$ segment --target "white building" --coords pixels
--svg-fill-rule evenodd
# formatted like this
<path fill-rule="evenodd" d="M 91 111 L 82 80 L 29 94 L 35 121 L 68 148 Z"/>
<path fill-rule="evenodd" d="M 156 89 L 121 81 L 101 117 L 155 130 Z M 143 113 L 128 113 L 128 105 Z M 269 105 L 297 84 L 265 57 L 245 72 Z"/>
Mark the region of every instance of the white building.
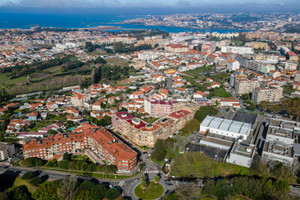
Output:
<path fill-rule="evenodd" d="M 243 140 L 247 139 L 251 129 L 251 124 L 220 118 L 215 117 L 207 116 L 202 122 L 200 125 L 200 133 L 204 134 L 208 131 L 211 133 L 217 134 L 225 136 Z"/>
<path fill-rule="evenodd" d="M 240 63 L 238 61 L 232 60 L 233 61 L 228 61 L 227 68 L 229 70 L 234 71 L 240 68 Z"/>
<path fill-rule="evenodd" d="M 10 144 L 2 142 L 0 144 L 0 160 L 4 160 L 8 158 L 10 156 L 14 155 L 15 153 L 15 148 L 14 144 Z"/>
<path fill-rule="evenodd" d="M 227 162 L 241 166 L 247 167 L 250 168 L 255 154 L 255 145 L 247 143 L 247 141 L 242 141 L 244 142 L 236 142 L 233 147 L 230 153 L 227 157 L 226 162 Z"/>
<path fill-rule="evenodd" d="M 225 46 L 221 48 L 221 52 L 224 53 L 242 54 L 253 54 L 254 52 L 252 47 L 245 47 L 229 46 Z"/>

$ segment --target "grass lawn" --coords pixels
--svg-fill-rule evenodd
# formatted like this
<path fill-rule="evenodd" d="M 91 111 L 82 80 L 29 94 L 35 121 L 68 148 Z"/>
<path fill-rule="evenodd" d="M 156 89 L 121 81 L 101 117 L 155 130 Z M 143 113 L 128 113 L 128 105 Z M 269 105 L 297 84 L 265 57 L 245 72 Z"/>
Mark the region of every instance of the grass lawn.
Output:
<path fill-rule="evenodd" d="M 217 176 L 225 176 L 233 174 L 246 175 L 250 175 L 250 171 L 249 168 L 232 164 L 230 163 L 224 163 L 218 162 L 218 164 L 214 172 L 214 175 Z"/>
<path fill-rule="evenodd" d="M 184 72 L 184 73 L 188 75 L 192 76 L 196 77 L 194 76 L 199 76 L 200 74 L 198 73 L 207 72 L 211 72 L 216 70 L 217 69 L 213 66 L 206 66 L 204 67 L 203 67 L 192 70 Z"/>
<path fill-rule="evenodd" d="M 31 184 L 26 180 L 24 180 L 20 177 L 17 177 L 13 185 L 14 186 L 18 186 L 25 185 L 32 194 L 37 188 L 37 187 Z"/>
<path fill-rule="evenodd" d="M 235 175 L 249 175 L 250 171 L 248 168 L 228 163 L 222 163 L 208 157 L 206 154 L 198 152 L 187 152 L 189 153 L 182 154 L 178 156 L 173 160 L 174 162 L 171 169 L 171 176 L 184 177 L 192 176 L 201 178 L 206 177 L 212 177 Z"/>
<path fill-rule="evenodd" d="M 235 45 L 240 46 L 242 46 L 244 42 L 240 40 L 231 40 L 232 43 L 235 43 Z"/>
<path fill-rule="evenodd" d="M 36 132 L 40 129 L 52 124 L 52 122 L 43 121 L 39 122 L 40 121 L 36 122 L 35 126 L 29 131 L 32 132 Z"/>
<path fill-rule="evenodd" d="M 230 97 L 230 96 L 224 88 L 215 88 L 211 94 L 210 95 L 210 96 L 215 97 Z"/>
<path fill-rule="evenodd" d="M 205 198 L 200 198 L 200 200 L 215 200 L 215 198 L 207 197 L 203 197 Z"/>
<path fill-rule="evenodd" d="M 206 89 L 204 87 L 195 81 L 195 79 L 188 76 L 183 76 L 183 80 L 184 78 L 187 82 L 188 81 L 194 86 L 198 88 L 201 88 Z"/>
<path fill-rule="evenodd" d="M 61 72 L 61 66 L 56 66 L 54 67 L 48 68 L 42 71 L 53 73 L 51 74 L 60 74 Z"/>
<path fill-rule="evenodd" d="M 156 199 L 160 197 L 163 194 L 164 190 L 161 184 L 158 184 L 157 187 L 157 189 L 154 182 L 150 182 L 150 183 L 146 189 L 145 192 L 142 189 L 141 184 L 138 185 L 135 190 L 135 195 L 141 199 L 147 200 Z"/>
<path fill-rule="evenodd" d="M 110 58 L 106 59 L 107 63 L 111 64 L 112 65 L 120 66 L 121 67 L 125 67 L 129 65 L 129 62 L 126 60 L 119 58 Z"/>
<path fill-rule="evenodd" d="M 10 73 L 0 73 L 0 86 L 4 86 L 4 87 L 8 85 L 14 85 L 14 84 L 27 82 L 27 78 L 26 76 L 22 76 L 14 79 L 10 79 L 9 74 Z"/>
<path fill-rule="evenodd" d="M 219 74 L 212 75 L 208 78 L 210 78 L 217 82 L 228 82 L 228 81 L 230 77 L 230 73 L 221 73 Z"/>

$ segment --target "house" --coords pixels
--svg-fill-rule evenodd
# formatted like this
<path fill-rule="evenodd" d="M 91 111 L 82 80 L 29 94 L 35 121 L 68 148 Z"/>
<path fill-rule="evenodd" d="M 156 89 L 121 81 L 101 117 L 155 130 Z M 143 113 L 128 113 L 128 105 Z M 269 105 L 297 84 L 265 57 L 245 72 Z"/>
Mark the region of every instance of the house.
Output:
<path fill-rule="evenodd" d="M 293 84 L 293 89 L 296 90 L 300 91 L 300 82 L 296 83 Z"/>
<path fill-rule="evenodd" d="M 220 106 L 223 107 L 229 107 L 240 108 L 240 102 L 236 99 L 232 97 L 227 97 L 229 98 L 223 98 L 220 103 Z"/>
<path fill-rule="evenodd" d="M 211 88 L 220 88 L 221 84 L 217 82 L 213 82 L 212 84 L 211 82 Z"/>
<path fill-rule="evenodd" d="M 198 91 L 194 93 L 193 96 L 194 101 L 198 102 L 202 101 L 204 97 L 204 93 L 200 91 Z"/>
<path fill-rule="evenodd" d="M 27 114 L 28 120 L 32 121 L 36 121 L 38 119 L 39 115 L 39 113 L 35 111 L 32 112 Z"/>

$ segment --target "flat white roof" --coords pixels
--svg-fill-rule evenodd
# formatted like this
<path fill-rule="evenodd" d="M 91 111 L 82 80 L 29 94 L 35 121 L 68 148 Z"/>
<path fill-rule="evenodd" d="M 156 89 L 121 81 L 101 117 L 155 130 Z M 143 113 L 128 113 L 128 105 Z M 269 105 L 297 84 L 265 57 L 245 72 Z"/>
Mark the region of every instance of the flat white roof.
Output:
<path fill-rule="evenodd" d="M 237 133 L 244 135 L 248 135 L 250 133 L 251 125 L 250 123 L 246 123 L 237 121 L 220 118 L 208 116 L 201 122 L 200 127 L 205 127 L 217 129 L 230 132 Z"/>

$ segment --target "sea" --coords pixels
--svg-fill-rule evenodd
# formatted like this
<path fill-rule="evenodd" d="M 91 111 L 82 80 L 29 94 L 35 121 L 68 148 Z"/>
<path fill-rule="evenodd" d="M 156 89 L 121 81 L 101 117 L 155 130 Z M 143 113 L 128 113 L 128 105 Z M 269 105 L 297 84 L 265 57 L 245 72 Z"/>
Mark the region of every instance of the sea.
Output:
<path fill-rule="evenodd" d="M 194 29 L 179 27 L 155 26 L 151 26 L 128 24 L 122 24 L 121 22 L 125 20 L 143 17 L 150 17 L 147 15 L 127 13 L 124 14 L 120 13 L 100 13 L 88 13 L 66 12 L 67 13 L 59 12 L 55 13 L 43 12 L 11 12 L 13 11 L 6 12 L 0 9 L 0 29 L 17 28 L 28 29 L 34 26 L 47 27 L 70 28 L 87 28 L 101 26 L 112 26 L 121 27 L 121 29 L 115 29 L 110 31 L 118 32 L 126 30 L 138 30 L 157 29 L 165 31 L 170 33 L 187 32 L 209 32 L 230 33 L 242 31 L 244 30 L 213 29 Z"/>

